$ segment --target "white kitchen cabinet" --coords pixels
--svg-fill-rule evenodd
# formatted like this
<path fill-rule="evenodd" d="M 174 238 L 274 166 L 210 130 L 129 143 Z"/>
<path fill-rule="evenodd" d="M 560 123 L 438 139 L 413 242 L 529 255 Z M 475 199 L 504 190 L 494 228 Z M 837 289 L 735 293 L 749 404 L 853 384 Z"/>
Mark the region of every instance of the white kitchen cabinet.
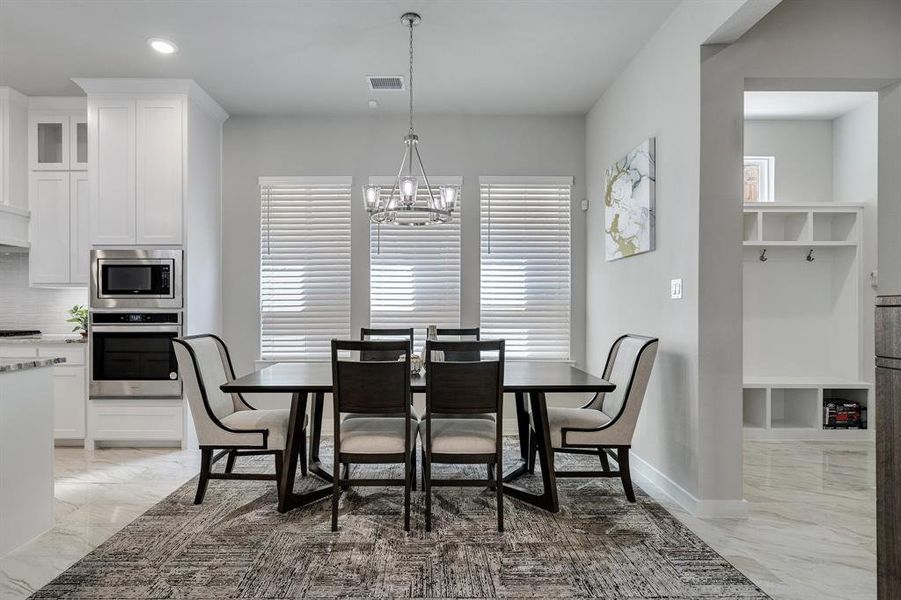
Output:
<path fill-rule="evenodd" d="M 135 100 L 112 98 L 94 98 L 89 101 L 89 152 L 91 200 L 91 241 L 97 245 L 127 245 L 136 243 L 135 202 Z"/>
<path fill-rule="evenodd" d="M 30 110 L 28 121 L 29 170 L 87 170 L 88 160 L 87 125 L 86 113 L 82 110 L 73 111 L 69 110 Z M 64 98 L 61 103 L 69 104 L 72 99 Z"/>
<path fill-rule="evenodd" d="M 51 284 L 68 283 L 70 279 L 70 180 L 68 172 L 32 171 L 30 183 L 31 217 L 31 249 L 29 253 L 29 279 L 31 284 Z"/>
<path fill-rule="evenodd" d="M 54 439 L 83 439 L 85 435 L 85 395 L 86 375 L 84 367 L 59 366 L 54 368 L 53 378 L 54 382 Z"/>
<path fill-rule="evenodd" d="M 88 281 L 90 245 L 89 233 L 90 223 L 88 195 L 89 185 L 87 172 L 32 171 L 30 185 L 31 209 L 31 250 L 29 254 L 29 281 L 33 286 L 50 285 L 87 285 Z"/>
<path fill-rule="evenodd" d="M 135 100 L 116 97 L 93 97 L 89 100 L 92 128 L 88 149 L 92 176 L 91 206 L 92 244 L 99 245 L 176 245 L 183 243 L 182 228 L 184 174 L 184 98 L 171 96 L 149 96 Z"/>
<path fill-rule="evenodd" d="M 28 182 L 27 129 L 27 98 L 11 88 L 0 86 L 0 244 L 21 247 L 28 247 L 28 227 L 29 219 L 27 189 Z"/>
<path fill-rule="evenodd" d="M 87 285 L 89 281 L 91 240 L 90 239 L 90 193 L 89 178 L 87 172 L 70 172 L 70 277 L 69 281 L 73 284 Z"/>
<path fill-rule="evenodd" d="M 89 436 L 86 440 L 86 447 L 93 447 L 97 442 L 110 441 L 118 442 L 125 441 L 142 441 L 182 443 L 184 425 L 182 400 L 178 400 L 106 399 L 95 399 L 90 401 L 88 406 Z"/>
<path fill-rule="evenodd" d="M 86 115 L 76 116 L 70 116 L 70 124 L 69 131 L 70 135 L 69 146 L 69 154 L 70 170 L 79 170 L 86 171 L 88 167 L 88 125 Z"/>
<path fill-rule="evenodd" d="M 86 357 L 86 344 L 69 344 L 47 345 L 42 344 L 37 347 L 37 355 L 44 357 L 60 356 L 66 358 L 65 362 L 53 367 L 54 427 L 54 439 L 77 440 L 85 438 L 87 386 Z"/>
<path fill-rule="evenodd" d="M 57 114 L 41 112 L 29 112 L 29 169 L 34 170 L 69 170 L 69 147 L 70 143 L 69 124 L 70 116 L 64 113 Z"/>
<path fill-rule="evenodd" d="M 182 240 L 183 174 L 183 100 L 176 98 L 159 98 L 136 101 L 136 242 L 140 245 L 169 244 L 180 244 Z"/>

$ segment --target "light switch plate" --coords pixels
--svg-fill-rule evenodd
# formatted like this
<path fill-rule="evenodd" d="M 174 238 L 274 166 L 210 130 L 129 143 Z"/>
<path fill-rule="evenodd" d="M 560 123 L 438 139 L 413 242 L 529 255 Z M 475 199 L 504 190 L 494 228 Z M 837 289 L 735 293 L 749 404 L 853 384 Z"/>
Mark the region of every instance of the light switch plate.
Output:
<path fill-rule="evenodd" d="M 676 279 L 671 279 L 671 299 L 682 299 L 682 278 Z"/>

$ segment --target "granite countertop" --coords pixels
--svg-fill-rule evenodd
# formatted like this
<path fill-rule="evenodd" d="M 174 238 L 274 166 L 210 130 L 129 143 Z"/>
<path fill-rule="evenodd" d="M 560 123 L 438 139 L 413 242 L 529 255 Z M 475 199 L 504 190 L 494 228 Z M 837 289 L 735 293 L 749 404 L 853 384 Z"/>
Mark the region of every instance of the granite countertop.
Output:
<path fill-rule="evenodd" d="M 26 370 L 51 366 L 65 362 L 65 358 L 61 357 L 42 357 L 38 358 L 0 358 L 0 373 Z"/>
<path fill-rule="evenodd" d="M 88 340 L 77 334 L 44 334 L 37 336 L 11 337 L 0 337 L 0 346 L 7 345 L 37 345 L 60 344 L 68 343 L 69 344 L 85 344 Z"/>

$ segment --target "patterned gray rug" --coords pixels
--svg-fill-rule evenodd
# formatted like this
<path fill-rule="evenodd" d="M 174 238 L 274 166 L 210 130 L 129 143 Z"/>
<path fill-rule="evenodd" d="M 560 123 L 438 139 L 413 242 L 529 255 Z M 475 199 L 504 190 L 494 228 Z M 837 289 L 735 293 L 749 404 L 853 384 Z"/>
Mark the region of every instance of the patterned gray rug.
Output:
<path fill-rule="evenodd" d="M 559 479 L 561 511 L 555 516 L 508 498 L 505 503 L 506 533 L 496 533 L 494 493 L 476 488 L 439 488 L 433 491 L 433 533 L 424 532 L 422 492 L 413 494 L 412 532 L 402 531 L 402 488 L 357 488 L 343 494 L 337 534 L 330 531 L 330 502 L 326 500 L 285 515 L 277 513 L 274 483 L 211 480 L 203 506 L 192 505 L 196 480 L 187 483 L 33 595 L 37 599 L 61 598 L 106 599 L 158 598 L 222 599 L 229 598 L 530 598 L 681 599 L 768 598 L 763 592 L 638 488 L 636 504 L 627 503 L 618 479 L 593 480 Z M 597 466 L 591 457 L 559 456 L 558 467 Z M 271 465 L 271 458 L 244 458 L 237 470 L 263 470 L 261 464 Z M 357 467 L 352 475 L 357 477 L 364 468 L 383 477 L 391 467 Z M 320 483 L 315 477 L 298 481 L 297 492 Z M 541 484 L 537 476 L 519 480 L 527 487 Z M 514 456 L 514 442 L 507 440 L 506 455 Z"/>

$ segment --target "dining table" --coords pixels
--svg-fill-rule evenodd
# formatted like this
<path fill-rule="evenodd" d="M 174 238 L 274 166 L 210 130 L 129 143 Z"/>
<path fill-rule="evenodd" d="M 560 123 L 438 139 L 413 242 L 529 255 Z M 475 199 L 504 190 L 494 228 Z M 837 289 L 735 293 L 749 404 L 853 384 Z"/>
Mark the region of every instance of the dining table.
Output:
<path fill-rule="evenodd" d="M 323 413 L 325 394 L 333 392 L 332 365 L 328 362 L 283 362 L 271 365 L 221 385 L 222 391 L 229 393 L 280 394 L 291 393 L 291 401 L 286 446 L 279 490 L 278 510 L 281 514 L 332 495 L 332 475 L 324 466 L 320 458 Z M 559 506 L 547 410 L 547 393 L 602 393 L 614 391 L 615 385 L 564 362 L 506 361 L 504 369 L 504 392 L 514 394 L 520 457 L 516 465 L 504 473 L 504 494 L 550 512 L 559 512 Z M 309 399 L 311 395 L 309 450 L 309 471 L 327 483 L 312 490 L 301 493 L 294 492 L 294 485 L 305 425 Z M 535 436 L 543 490 L 536 494 L 513 483 L 529 471 L 528 460 L 531 434 Z M 427 372 L 411 375 L 410 382 L 413 393 L 425 393 Z"/>

